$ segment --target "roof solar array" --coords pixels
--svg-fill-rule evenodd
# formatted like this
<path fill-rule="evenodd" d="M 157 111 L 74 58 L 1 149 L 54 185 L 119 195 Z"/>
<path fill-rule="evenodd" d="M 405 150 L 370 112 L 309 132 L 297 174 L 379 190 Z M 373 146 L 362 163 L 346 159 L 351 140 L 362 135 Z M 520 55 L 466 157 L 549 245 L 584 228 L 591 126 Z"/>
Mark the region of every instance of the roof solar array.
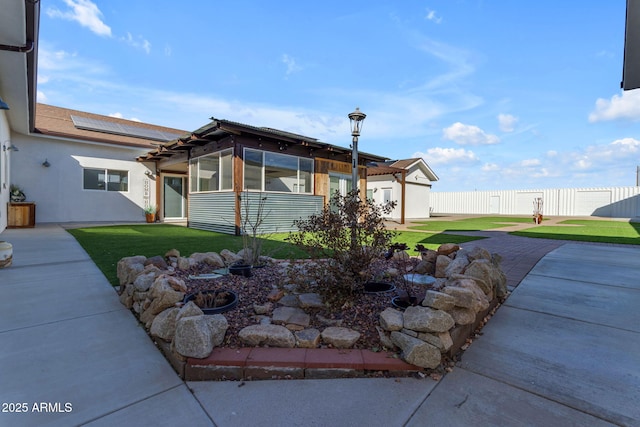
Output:
<path fill-rule="evenodd" d="M 79 129 L 95 131 L 119 135 L 141 138 L 165 142 L 178 138 L 182 134 L 162 131 L 124 124 L 89 118 L 71 115 L 74 126 Z"/>

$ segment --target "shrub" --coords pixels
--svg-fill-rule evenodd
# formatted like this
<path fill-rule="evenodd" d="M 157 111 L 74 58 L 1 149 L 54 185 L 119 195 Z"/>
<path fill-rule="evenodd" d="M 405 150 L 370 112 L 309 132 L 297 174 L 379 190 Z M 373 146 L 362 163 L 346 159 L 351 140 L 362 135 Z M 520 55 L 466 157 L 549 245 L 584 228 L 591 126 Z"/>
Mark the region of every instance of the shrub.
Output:
<path fill-rule="evenodd" d="M 330 201 L 320 213 L 294 222 L 299 231 L 290 233 L 288 240 L 309 253 L 310 257 L 317 260 L 326 259 L 326 261 L 311 264 L 305 273 L 312 277 L 328 299 L 347 299 L 357 292 L 362 290 L 362 284 L 371 278 L 370 267 L 373 261 L 381 259 L 396 233 L 387 229 L 384 224 L 384 215 L 389 214 L 395 205 L 394 201 L 381 206 L 375 204 L 370 200 L 361 200 L 357 190 L 353 190 L 343 197 L 337 192 L 332 195 Z"/>

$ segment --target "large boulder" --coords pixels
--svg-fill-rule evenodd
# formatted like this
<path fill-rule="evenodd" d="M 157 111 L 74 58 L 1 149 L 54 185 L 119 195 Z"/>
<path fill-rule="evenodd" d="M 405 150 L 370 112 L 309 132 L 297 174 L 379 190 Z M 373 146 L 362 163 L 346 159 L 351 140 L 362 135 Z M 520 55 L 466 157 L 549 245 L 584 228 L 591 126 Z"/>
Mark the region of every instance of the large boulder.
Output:
<path fill-rule="evenodd" d="M 425 295 L 425 297 L 421 304 L 422 306 L 434 308 L 435 309 L 447 311 L 455 306 L 455 301 L 454 297 L 445 293 L 432 290 L 428 290 Z"/>
<path fill-rule="evenodd" d="M 506 277 L 499 267 L 499 261 L 491 261 L 484 259 L 477 259 L 470 263 L 464 271 L 464 275 L 480 279 L 487 283 L 495 293 L 495 296 L 499 298 L 506 296 L 507 292 L 506 281 Z"/>
<path fill-rule="evenodd" d="M 176 327 L 176 318 L 179 310 L 177 307 L 173 307 L 160 312 L 153 320 L 150 330 L 150 334 L 154 337 L 156 337 L 168 342 L 172 341 L 175 335 Z"/>
<path fill-rule="evenodd" d="M 239 335 L 240 340 L 246 345 L 253 346 L 267 345 L 272 347 L 291 348 L 295 347 L 296 341 L 295 337 L 292 332 L 283 326 L 270 324 L 264 325 L 260 324 L 258 325 L 251 325 L 240 330 Z"/>
<path fill-rule="evenodd" d="M 215 252 L 207 252 L 205 253 L 195 253 L 191 254 L 190 258 L 194 260 L 196 264 L 197 263 L 203 263 L 209 265 L 214 268 L 221 268 L 225 266 L 225 259 Z"/>
<path fill-rule="evenodd" d="M 174 340 L 175 349 L 180 354 L 186 357 L 203 358 L 208 357 L 213 348 L 213 343 L 211 330 L 206 315 L 185 317 L 177 322 Z"/>
<path fill-rule="evenodd" d="M 122 286 L 133 282 L 138 275 L 144 270 L 144 263 L 147 258 L 141 255 L 139 256 L 135 256 L 122 258 L 117 264 L 117 276 L 119 280 L 119 284 Z"/>
<path fill-rule="evenodd" d="M 393 331 L 391 334 L 391 341 L 402 350 L 402 358 L 407 362 L 416 366 L 433 369 L 440 365 L 441 361 L 441 352 L 437 347 L 422 340 L 418 339 L 397 331 Z"/>
<path fill-rule="evenodd" d="M 404 328 L 419 332 L 442 332 L 447 331 L 454 326 L 455 322 L 447 312 L 426 307 L 420 306 L 409 306 L 403 314 Z"/>
<path fill-rule="evenodd" d="M 243 261 L 243 258 L 235 253 L 234 253 L 227 249 L 225 249 L 220 252 L 220 255 L 227 265 Z"/>
<path fill-rule="evenodd" d="M 463 307 L 471 308 L 478 312 L 485 310 L 490 306 L 490 297 L 485 294 L 478 284 L 475 279 L 464 277 L 459 277 L 449 281 L 443 291 L 448 294 L 452 295 L 451 289 L 463 289 L 471 292 L 472 296 L 471 304 L 467 305 L 457 304 L 456 305 Z M 454 293 L 460 291 L 453 291 Z"/>
<path fill-rule="evenodd" d="M 449 265 L 452 261 L 448 256 L 444 255 L 439 255 L 436 260 L 435 268 L 435 272 L 434 276 L 437 278 L 445 278 L 446 276 L 446 270 Z"/>
<path fill-rule="evenodd" d="M 460 248 L 460 246 L 456 244 L 452 243 L 447 243 L 440 245 L 437 250 L 438 255 L 443 255 L 448 256 L 455 252 L 457 252 Z"/>

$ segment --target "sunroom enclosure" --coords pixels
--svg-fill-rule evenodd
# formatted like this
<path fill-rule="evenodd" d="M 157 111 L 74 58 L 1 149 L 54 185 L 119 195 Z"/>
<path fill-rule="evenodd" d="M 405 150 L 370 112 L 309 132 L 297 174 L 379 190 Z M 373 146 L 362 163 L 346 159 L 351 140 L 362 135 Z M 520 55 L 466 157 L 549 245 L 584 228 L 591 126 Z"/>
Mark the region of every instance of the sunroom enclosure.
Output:
<path fill-rule="evenodd" d="M 215 120 L 208 125 L 196 130 L 192 134 L 164 144 L 138 160 L 143 161 L 156 161 L 157 173 L 165 173 L 176 168 L 177 163 L 188 164 L 188 227 L 232 234 L 242 234 L 243 215 L 255 216 L 262 198 L 264 220 L 259 233 L 287 232 L 294 230 L 294 221 L 320 211 L 336 188 L 335 177 L 348 177 L 352 169 L 350 150 L 324 143 L 312 138 L 268 128 L 258 128 L 247 125 L 221 120 Z M 366 163 L 385 159 L 368 153 L 360 153 L 358 166 L 360 182 L 359 187 L 364 195 L 366 184 Z M 351 188 L 350 180 L 340 188 Z"/>

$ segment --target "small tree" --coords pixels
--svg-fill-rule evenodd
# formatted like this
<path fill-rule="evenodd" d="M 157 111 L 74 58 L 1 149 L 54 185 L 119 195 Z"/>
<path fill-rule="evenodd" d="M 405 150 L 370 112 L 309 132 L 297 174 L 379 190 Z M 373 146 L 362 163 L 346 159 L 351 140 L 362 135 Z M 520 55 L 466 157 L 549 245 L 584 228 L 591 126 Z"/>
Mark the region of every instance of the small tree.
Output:
<path fill-rule="evenodd" d="M 362 201 L 357 190 L 353 190 L 343 197 L 336 191 L 330 198 L 331 203 L 326 205 L 320 213 L 295 221 L 298 232 L 290 233 L 288 240 L 308 252 L 311 258 L 320 259 L 329 259 L 327 263 L 317 264 L 323 270 L 314 275 L 316 283 L 322 285 L 328 296 L 342 299 L 351 297 L 353 293 L 362 289 L 362 284 L 371 278 L 370 267 L 373 261 L 381 258 L 396 233 L 387 229 L 384 224 L 384 215 L 390 213 L 396 203 L 391 202 L 381 206 L 375 204 L 370 200 Z"/>
<path fill-rule="evenodd" d="M 244 262 L 249 265 L 257 266 L 261 254 L 263 241 L 260 229 L 269 213 L 265 211 L 267 197 L 258 192 L 256 196 L 257 203 L 253 202 L 248 192 L 246 192 L 240 197 L 241 213 L 241 232 L 243 244 L 243 248 Z"/>

